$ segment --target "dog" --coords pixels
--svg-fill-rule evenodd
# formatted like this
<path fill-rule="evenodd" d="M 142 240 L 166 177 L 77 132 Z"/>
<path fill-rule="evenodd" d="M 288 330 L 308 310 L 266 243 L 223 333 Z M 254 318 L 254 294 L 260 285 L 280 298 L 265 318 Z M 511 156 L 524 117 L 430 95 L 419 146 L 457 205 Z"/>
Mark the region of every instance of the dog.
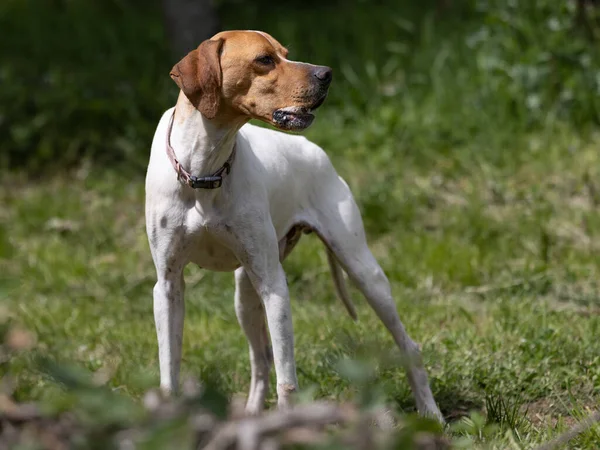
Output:
<path fill-rule="evenodd" d="M 432 394 L 417 345 L 408 335 L 398 315 L 387 278 L 367 246 L 361 215 L 348 185 L 336 172 L 324 151 L 304 137 L 248 124 L 249 119 L 258 119 L 280 130 L 300 132 L 312 124 L 315 110 L 325 101 L 332 78 L 332 69 L 288 60 L 288 50 L 267 33 L 256 31 L 225 31 L 203 42 L 174 66 L 170 75 L 180 89 L 176 106 L 166 111 L 160 120 L 154 136 L 146 179 L 146 229 L 157 276 L 153 292 L 155 321 L 158 339 L 161 389 L 168 394 L 178 391 L 184 317 L 184 267 L 191 262 L 207 270 L 235 272 L 235 313 L 249 343 L 251 382 L 246 407 L 248 414 L 257 414 L 262 410 L 268 389 L 270 367 L 274 361 L 277 384 L 278 408 L 291 406 L 291 395 L 298 387 L 294 354 L 294 341 L 289 295 L 282 263 L 304 233 L 313 232 L 324 243 L 337 292 L 352 317 L 357 317 L 344 283 L 343 270 L 364 295 L 406 358 L 407 375 L 420 413 L 444 421 Z"/>

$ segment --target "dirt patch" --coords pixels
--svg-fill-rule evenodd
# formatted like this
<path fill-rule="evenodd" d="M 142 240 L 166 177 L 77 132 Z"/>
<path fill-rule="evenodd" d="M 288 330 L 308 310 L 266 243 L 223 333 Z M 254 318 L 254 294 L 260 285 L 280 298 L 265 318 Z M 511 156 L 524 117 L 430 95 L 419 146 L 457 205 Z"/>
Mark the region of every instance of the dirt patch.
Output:
<path fill-rule="evenodd" d="M 536 427 L 549 427 L 553 428 L 557 426 L 560 419 L 567 427 L 571 427 L 579 421 L 576 417 L 571 416 L 569 410 L 566 408 L 564 403 L 554 399 L 543 398 L 527 404 L 522 409 L 523 413 L 526 413 L 529 420 Z"/>

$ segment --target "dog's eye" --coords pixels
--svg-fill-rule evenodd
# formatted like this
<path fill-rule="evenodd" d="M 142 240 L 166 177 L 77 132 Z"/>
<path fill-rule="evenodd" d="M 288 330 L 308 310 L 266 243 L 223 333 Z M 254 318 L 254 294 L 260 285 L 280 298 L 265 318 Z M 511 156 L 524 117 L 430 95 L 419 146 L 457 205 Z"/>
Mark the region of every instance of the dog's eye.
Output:
<path fill-rule="evenodd" d="M 268 55 L 265 55 L 258 57 L 254 60 L 259 64 L 267 66 L 268 65 L 274 64 L 274 60 L 272 56 Z"/>

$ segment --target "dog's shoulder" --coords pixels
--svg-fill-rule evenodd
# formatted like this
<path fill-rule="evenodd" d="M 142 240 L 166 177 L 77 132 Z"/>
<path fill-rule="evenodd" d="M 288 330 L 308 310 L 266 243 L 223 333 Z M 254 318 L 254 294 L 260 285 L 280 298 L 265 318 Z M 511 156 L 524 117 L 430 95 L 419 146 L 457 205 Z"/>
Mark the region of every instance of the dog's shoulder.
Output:
<path fill-rule="evenodd" d="M 246 124 L 241 129 L 239 133 L 242 138 L 256 155 L 260 156 L 264 154 L 271 158 L 277 155 L 291 161 L 297 162 L 302 161 L 307 163 L 320 165 L 322 163 L 329 164 L 329 159 L 323 149 L 313 142 L 301 135 L 287 133 L 263 127 L 250 124 Z"/>

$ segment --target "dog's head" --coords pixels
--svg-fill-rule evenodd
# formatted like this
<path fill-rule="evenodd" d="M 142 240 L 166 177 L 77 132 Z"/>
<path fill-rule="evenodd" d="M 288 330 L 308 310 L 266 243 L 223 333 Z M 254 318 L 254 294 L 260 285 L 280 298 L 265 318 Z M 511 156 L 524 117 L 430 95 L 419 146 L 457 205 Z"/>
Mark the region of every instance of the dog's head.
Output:
<path fill-rule="evenodd" d="M 238 118 L 255 118 L 285 130 L 303 130 L 311 124 L 314 118 L 313 112 L 324 102 L 332 79 L 332 70 L 327 67 L 287 60 L 288 51 L 269 34 L 256 31 L 225 31 L 202 43 L 174 66 L 170 75 L 193 105 L 207 118 L 228 121 Z"/>

